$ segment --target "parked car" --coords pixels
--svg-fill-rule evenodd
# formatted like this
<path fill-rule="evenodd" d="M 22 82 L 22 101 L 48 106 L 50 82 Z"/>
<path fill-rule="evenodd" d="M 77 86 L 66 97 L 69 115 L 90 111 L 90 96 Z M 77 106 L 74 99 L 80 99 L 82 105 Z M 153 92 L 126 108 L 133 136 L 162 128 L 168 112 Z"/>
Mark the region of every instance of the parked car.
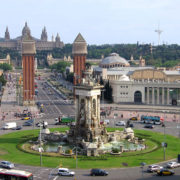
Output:
<path fill-rule="evenodd" d="M 162 169 L 157 171 L 157 175 L 161 176 L 165 176 L 174 175 L 174 171 L 167 169 Z"/>
<path fill-rule="evenodd" d="M 180 163 L 174 162 L 170 162 L 166 164 L 166 167 L 169 168 L 173 168 L 180 167 Z"/>
<path fill-rule="evenodd" d="M 163 167 L 155 164 L 153 165 L 148 166 L 147 171 L 148 172 L 157 172 L 159 170 L 163 169 Z"/>
<path fill-rule="evenodd" d="M 90 173 L 91 176 L 107 176 L 108 174 L 108 172 L 104 170 L 100 169 L 92 169 Z"/>
<path fill-rule="evenodd" d="M 128 120 L 135 120 L 136 122 L 137 118 L 138 117 L 132 117 Z"/>
<path fill-rule="evenodd" d="M 125 126 L 126 125 L 125 121 L 120 121 L 115 124 L 117 126 Z"/>
<path fill-rule="evenodd" d="M 22 128 L 22 126 L 19 126 L 12 128 L 12 130 L 21 130 Z"/>
<path fill-rule="evenodd" d="M 75 172 L 71 171 L 67 168 L 59 168 L 58 171 L 58 175 L 63 176 L 74 176 L 75 174 Z"/>
<path fill-rule="evenodd" d="M 0 164 L 1 167 L 10 169 L 14 168 L 14 164 L 8 161 L 1 161 Z"/>
<path fill-rule="evenodd" d="M 147 124 L 143 127 L 145 128 L 148 128 L 153 129 L 155 127 L 151 124 Z"/>

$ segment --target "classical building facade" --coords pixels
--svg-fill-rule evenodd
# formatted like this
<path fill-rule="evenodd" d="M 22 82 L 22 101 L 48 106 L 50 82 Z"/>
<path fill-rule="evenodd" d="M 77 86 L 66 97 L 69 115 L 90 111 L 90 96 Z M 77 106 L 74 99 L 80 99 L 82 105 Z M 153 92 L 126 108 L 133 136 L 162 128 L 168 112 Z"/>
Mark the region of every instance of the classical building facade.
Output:
<path fill-rule="evenodd" d="M 0 47 L 8 48 L 20 51 L 21 53 L 22 47 L 22 41 L 26 34 L 30 34 L 30 29 L 27 24 L 26 22 L 25 25 L 23 29 L 22 30 L 22 35 L 14 39 L 12 39 L 10 38 L 10 34 L 7 26 L 5 33 L 4 38 L 0 38 Z M 59 35 L 58 32 L 54 42 L 54 38 L 52 36 L 52 41 L 48 41 L 48 37 L 47 32 L 45 27 L 44 27 L 41 34 L 41 38 L 40 39 L 33 37 L 32 37 L 35 42 L 36 49 L 39 50 L 52 50 L 54 48 L 61 48 L 65 45 L 64 44 L 61 40 Z"/>
<path fill-rule="evenodd" d="M 70 56 L 68 56 L 66 57 L 65 55 L 63 59 L 58 58 L 54 58 L 51 53 L 47 55 L 47 62 L 49 66 L 55 64 L 59 62 L 64 62 L 62 61 L 67 62 L 73 62 L 73 61 Z"/>
<path fill-rule="evenodd" d="M 112 78 L 110 78 L 110 83 L 113 89 L 113 101 L 117 103 L 140 103 L 156 105 L 179 105 L 180 95 L 180 75 L 179 71 L 163 71 L 152 69 L 142 69 L 140 70 L 136 70 L 128 75 L 123 74 L 118 79 L 116 75 Z"/>

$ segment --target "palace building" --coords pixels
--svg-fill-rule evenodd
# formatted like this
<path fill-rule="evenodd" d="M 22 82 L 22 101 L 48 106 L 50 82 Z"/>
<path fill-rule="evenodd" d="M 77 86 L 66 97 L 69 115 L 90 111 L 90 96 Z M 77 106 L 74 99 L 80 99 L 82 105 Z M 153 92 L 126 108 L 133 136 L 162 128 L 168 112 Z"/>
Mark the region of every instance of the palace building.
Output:
<path fill-rule="evenodd" d="M 25 25 L 22 30 L 22 35 L 13 39 L 11 39 L 9 31 L 7 26 L 6 29 L 5 33 L 4 38 L 0 38 L 0 47 L 12 49 L 17 50 L 21 52 L 22 50 L 22 41 L 26 35 L 27 34 L 31 34 L 31 31 L 26 22 Z M 54 37 L 52 35 L 52 40 L 50 41 L 48 41 L 48 37 L 46 29 L 46 27 L 44 27 L 42 31 L 40 39 L 33 37 L 32 37 L 35 42 L 36 50 L 52 50 L 54 48 L 62 48 L 64 47 L 64 43 L 62 42 L 58 33 L 57 34 L 57 35 L 54 41 Z"/>

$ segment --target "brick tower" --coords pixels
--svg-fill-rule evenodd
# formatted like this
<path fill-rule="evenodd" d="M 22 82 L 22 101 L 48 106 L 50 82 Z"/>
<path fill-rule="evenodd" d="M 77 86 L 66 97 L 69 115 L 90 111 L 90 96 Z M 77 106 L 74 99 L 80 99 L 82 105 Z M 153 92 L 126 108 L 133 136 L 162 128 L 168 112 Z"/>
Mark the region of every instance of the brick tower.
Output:
<path fill-rule="evenodd" d="M 32 38 L 30 34 L 30 30 L 29 32 L 28 30 L 22 42 L 22 54 L 23 72 L 23 104 L 28 106 L 29 105 L 34 105 L 35 88 L 34 81 L 34 72 L 35 54 L 36 54 L 35 43 Z"/>
<path fill-rule="evenodd" d="M 73 61 L 74 75 L 73 84 L 75 85 L 80 84 L 83 74 L 83 73 L 85 70 L 85 66 L 87 51 L 87 46 L 86 42 L 80 33 L 79 33 L 75 40 L 74 41 L 72 49 Z"/>

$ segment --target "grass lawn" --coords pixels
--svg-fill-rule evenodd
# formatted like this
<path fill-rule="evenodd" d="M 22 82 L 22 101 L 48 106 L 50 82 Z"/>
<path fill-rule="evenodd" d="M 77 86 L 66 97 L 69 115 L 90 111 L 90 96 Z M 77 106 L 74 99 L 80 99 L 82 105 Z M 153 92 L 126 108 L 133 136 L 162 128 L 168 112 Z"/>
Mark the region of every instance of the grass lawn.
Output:
<path fill-rule="evenodd" d="M 135 130 L 135 135 L 143 138 L 147 140 L 146 143 L 149 148 L 143 151 L 122 153 L 122 156 L 116 156 L 106 155 L 99 157 L 78 157 L 78 168 L 97 168 L 99 167 L 104 168 L 123 167 L 124 163 L 128 164 L 128 167 L 139 166 L 141 162 L 145 162 L 148 164 L 156 163 L 164 160 L 163 152 L 163 148 L 161 146 L 161 142 L 164 142 L 164 135 L 160 133 L 142 130 Z M 11 161 L 11 162 L 29 165 L 38 166 L 40 165 L 40 155 L 32 154 L 21 151 L 16 146 L 23 141 L 37 137 L 39 130 L 28 130 L 26 131 L 19 131 L 7 134 L 0 136 L 0 159 L 7 160 Z M 43 166 L 48 167 L 57 167 L 60 163 L 64 167 L 75 168 L 76 162 L 75 158 L 61 157 L 53 157 L 43 156 L 42 161 L 43 159 Z M 174 158 L 177 158 L 177 156 L 180 152 L 180 139 L 169 135 L 165 135 L 165 138 L 168 145 L 166 149 L 166 160 Z M 68 128 L 54 128 L 50 131 L 64 131 L 68 130 Z M 107 128 L 108 132 L 109 131 L 117 130 L 121 128 Z M 147 153 L 147 151 L 151 151 L 156 146 L 156 150 Z"/>

